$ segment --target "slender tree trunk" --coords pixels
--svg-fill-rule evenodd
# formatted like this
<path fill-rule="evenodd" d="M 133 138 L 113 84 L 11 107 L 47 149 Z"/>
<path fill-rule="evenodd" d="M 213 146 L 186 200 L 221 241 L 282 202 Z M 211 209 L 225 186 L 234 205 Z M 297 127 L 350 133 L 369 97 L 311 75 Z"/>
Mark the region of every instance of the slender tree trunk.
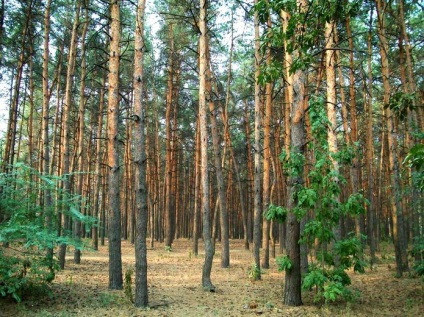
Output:
<path fill-rule="evenodd" d="M 2 48 L 3 44 L 4 26 L 5 8 L 5 0 L 1 0 L 0 3 L 0 66 L 2 66 L 3 62 L 3 56 L 2 52 L 3 52 Z"/>
<path fill-rule="evenodd" d="M 44 16 L 44 40 L 43 63 L 43 74 L 42 85 L 43 95 L 42 118 L 43 161 L 42 174 L 47 175 L 49 174 L 50 157 L 49 136 L 49 104 L 50 98 L 48 78 L 49 49 L 50 27 L 50 16 L 51 0 L 47 0 Z M 46 224 L 49 233 L 53 233 L 53 204 L 51 190 L 47 185 L 44 191 L 44 205 Z M 53 272 L 53 248 L 49 248 L 47 251 L 47 259 L 48 259 L 51 272 Z M 28 155 L 32 155 L 31 151 Z"/>
<path fill-rule="evenodd" d="M 135 274 L 136 280 L 135 306 L 140 307 L 147 306 L 148 302 L 147 269 L 147 246 L 146 242 L 147 234 L 147 223 L 148 219 L 147 200 L 146 171 L 145 126 L 145 110 L 143 106 L 142 96 L 143 92 L 143 84 L 144 38 L 144 26 L 145 0 L 138 0 L 135 36 L 134 75 L 133 83 L 134 87 L 134 136 L 133 134 L 134 148 L 135 178 L 136 184 L 136 236 L 135 240 L 136 268 Z"/>
<path fill-rule="evenodd" d="M 201 194 L 200 181 L 200 133 L 199 118 L 196 125 L 196 136 L 195 149 L 194 172 L 194 204 L 193 227 L 193 237 L 192 252 L 197 257 L 198 253 L 199 225 L 200 213 L 200 205 L 199 198 Z"/>
<path fill-rule="evenodd" d="M 402 276 L 403 272 L 408 269 L 407 250 L 407 242 L 405 241 L 404 226 L 404 219 L 401 206 L 402 188 L 400 177 L 399 159 L 396 149 L 396 134 L 393 115 L 391 109 L 387 107 L 386 111 L 387 119 L 387 128 L 389 163 L 389 173 L 391 189 L 391 194 L 389 193 L 393 224 L 393 239 L 395 248 L 395 252 L 397 271 L 397 276 Z M 384 89 L 384 98 L 383 102 L 386 106 L 389 102 L 391 91 L 389 80 L 390 75 L 388 57 L 389 50 L 387 40 L 385 26 L 385 15 L 386 5 L 383 0 L 376 0 L 377 8 L 377 20 L 378 18 L 377 32 L 379 40 L 381 60 L 383 85 Z"/>
<path fill-rule="evenodd" d="M 209 198 L 208 156 L 207 147 L 208 140 L 207 107 L 206 85 L 207 65 L 207 24 L 206 16 L 207 4 L 206 0 L 200 0 L 200 15 L 198 24 L 200 33 L 199 48 L 200 59 L 199 68 L 199 75 L 200 79 L 199 88 L 199 113 L 201 160 L 201 179 L 203 226 L 203 236 L 205 247 L 205 258 L 202 275 L 202 287 L 208 291 L 215 291 L 215 288 L 211 281 L 211 272 L 213 259 L 215 250 L 211 237 L 210 207 Z"/>
<path fill-rule="evenodd" d="M 20 49 L 21 49 L 17 63 L 13 92 L 9 108 L 8 125 L 6 133 L 6 141 L 2 164 L 2 171 L 5 172 L 9 171 L 9 167 L 15 162 L 15 156 L 16 152 L 15 149 L 17 128 L 19 109 L 19 104 L 21 89 L 22 76 L 25 64 L 26 64 L 26 56 L 28 36 L 30 27 L 32 20 L 32 8 L 33 0 L 29 0 L 22 32 L 22 40 Z"/>
<path fill-rule="evenodd" d="M 81 38 L 81 69 L 80 90 L 79 92 L 80 96 L 78 114 L 79 118 L 78 129 L 78 148 L 76 149 L 78 161 L 77 165 L 79 170 L 77 175 L 76 194 L 83 198 L 83 178 L 84 164 L 86 148 L 86 144 L 84 144 L 85 120 L 85 113 L 86 101 L 85 92 L 87 68 L 86 61 L 86 47 L 85 38 L 87 33 L 89 16 L 88 15 L 88 1 L 86 0 L 85 7 L 85 13 Z M 78 242 L 81 238 L 81 223 L 78 219 L 74 219 L 74 237 Z M 74 263 L 80 264 L 81 258 L 81 250 L 77 247 L 74 252 Z M 79 212 L 82 212 L 81 207 Z"/>
<path fill-rule="evenodd" d="M 211 75 L 210 67 L 208 65 L 206 71 L 206 92 L 208 97 L 207 101 L 209 105 L 211 130 L 213 144 L 215 169 L 218 190 L 219 210 L 219 220 L 221 231 L 221 268 L 228 268 L 230 264 L 229 247 L 229 235 L 228 220 L 227 205 L 226 188 L 223 174 L 221 150 L 220 143 L 221 145 L 220 137 L 218 131 L 217 114 L 218 110 L 212 98 Z M 206 38 L 206 59 L 207 65 L 210 63 L 209 48 L 208 38 Z"/>
<path fill-rule="evenodd" d="M 72 97 L 72 91 L 74 80 L 76 51 L 78 36 L 78 30 L 80 10 L 81 4 L 79 0 L 76 3 L 74 20 L 68 56 L 68 58 L 65 93 L 65 98 L 63 107 L 62 122 L 62 133 L 61 168 L 63 194 L 65 197 L 65 202 L 71 191 L 71 182 L 69 174 L 70 170 L 70 144 L 71 140 L 70 131 L 70 120 Z M 63 243 L 60 247 L 59 254 L 59 260 L 61 269 L 63 269 L 65 265 L 66 250 L 67 246 Z M 63 233 L 65 236 L 69 234 L 70 219 L 66 213 L 62 213 L 63 223 Z M 68 208 L 68 206 L 64 206 L 61 208 Z"/>
<path fill-rule="evenodd" d="M 111 34 L 110 45 L 109 68 L 109 75 L 108 80 L 109 84 L 108 103 L 108 165 L 109 169 L 108 182 L 108 218 L 109 266 L 109 289 L 122 289 L 123 284 L 122 275 L 121 242 L 121 218 L 119 192 L 120 178 L 119 149 L 118 129 L 119 121 L 119 80 L 120 58 L 120 0 L 111 0 Z"/>
<path fill-rule="evenodd" d="M 166 107 L 166 155 L 165 176 L 164 180 L 165 184 L 165 208 L 164 212 L 165 224 L 165 246 L 171 248 L 173 240 L 172 232 L 173 232 L 172 228 L 173 220 L 172 222 L 173 214 L 171 203 L 172 199 L 171 195 L 172 187 L 172 131 L 171 118 L 173 102 L 174 80 L 174 42 L 173 25 L 169 24 L 169 31 L 170 47 L 168 63 L 168 80 L 167 84 Z"/>
<path fill-rule="evenodd" d="M 98 238 L 99 234 L 98 229 L 99 225 L 104 226 L 100 221 L 99 216 L 99 211 L 101 202 L 100 199 L 100 192 L 102 185 L 102 166 L 103 152 L 102 147 L 104 143 L 102 140 L 103 122 L 103 111 L 105 100 L 104 100 L 106 81 L 106 73 L 105 71 L 102 80 L 102 85 L 100 91 L 100 95 L 98 108 L 97 121 L 96 144 L 96 164 L 95 168 L 94 195 L 93 204 L 94 210 L 93 214 L 96 219 L 98 225 L 93 226 L 92 232 L 93 246 L 94 250 L 98 250 Z"/>
<path fill-rule="evenodd" d="M 253 251 L 255 264 L 255 269 L 257 270 L 257 274 L 255 274 L 255 279 L 261 280 L 260 263 L 261 231 L 260 232 L 262 215 L 261 206 L 261 193 L 260 178 L 261 174 L 260 165 L 260 136 L 261 114 L 261 100 L 259 80 L 261 56 L 260 55 L 260 36 L 258 12 L 255 10 L 254 16 L 255 48 L 255 79 L 254 104 L 255 102 L 254 139 L 254 190 L 254 222 L 253 229 L 254 247 Z M 255 0 L 255 4 L 257 4 L 259 0 Z"/>
<path fill-rule="evenodd" d="M 263 150 L 264 152 L 263 169 L 262 204 L 262 209 L 263 211 L 267 210 L 270 204 L 270 186 L 271 174 L 270 170 L 271 166 L 271 128 L 272 106 L 272 84 L 268 81 L 265 88 L 265 107 L 263 124 L 264 126 L 264 133 Z M 268 219 L 263 219 L 262 238 L 262 247 L 264 251 L 263 255 L 262 264 L 262 268 L 269 268 L 270 238 L 270 233 L 271 223 Z M 271 50 L 270 45 L 268 43 L 266 53 L 266 63 L 269 67 L 271 64 Z M 271 19 L 269 16 L 267 23 L 268 28 L 272 28 Z"/>
<path fill-rule="evenodd" d="M 368 185 L 367 190 L 367 197 L 370 203 L 367 207 L 368 230 L 367 232 L 370 249 L 371 263 L 371 267 L 376 260 L 375 251 L 376 253 L 376 238 L 375 225 L 376 221 L 375 213 L 376 201 L 374 197 L 374 162 L 373 123 L 373 86 L 372 63 L 372 35 L 371 28 L 373 16 L 373 10 L 370 11 L 370 29 L 368 33 L 367 43 L 368 49 L 367 69 L 368 73 L 368 82 L 366 86 L 368 91 L 368 96 L 366 104 L 366 161 L 367 181 Z M 366 96 L 365 92 L 363 96 Z"/>

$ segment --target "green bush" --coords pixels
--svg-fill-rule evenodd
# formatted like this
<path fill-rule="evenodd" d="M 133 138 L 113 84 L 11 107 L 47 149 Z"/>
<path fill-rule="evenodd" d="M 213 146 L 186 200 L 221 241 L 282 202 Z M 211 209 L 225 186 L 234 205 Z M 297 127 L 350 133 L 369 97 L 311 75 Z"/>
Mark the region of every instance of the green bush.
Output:
<path fill-rule="evenodd" d="M 78 212 L 77 205 L 81 203 L 81 199 L 77 196 L 63 195 L 59 188 L 60 178 L 42 175 L 35 170 L 23 164 L 18 164 L 10 168 L 11 172 L 0 174 L 0 246 L 0 297 L 10 296 L 19 302 L 26 290 L 45 285 L 55 279 L 55 273 L 59 268 L 57 260 L 53 252 L 56 246 L 63 243 L 79 248 L 83 248 L 81 242 L 73 240 L 68 236 L 58 236 L 58 227 L 53 225 L 53 220 L 49 225 L 47 219 L 57 219 L 59 211 L 79 220 L 86 223 L 87 230 L 94 223 L 94 219 L 83 215 Z M 48 189 L 52 193 L 53 203 L 49 208 L 44 206 L 40 197 Z"/>

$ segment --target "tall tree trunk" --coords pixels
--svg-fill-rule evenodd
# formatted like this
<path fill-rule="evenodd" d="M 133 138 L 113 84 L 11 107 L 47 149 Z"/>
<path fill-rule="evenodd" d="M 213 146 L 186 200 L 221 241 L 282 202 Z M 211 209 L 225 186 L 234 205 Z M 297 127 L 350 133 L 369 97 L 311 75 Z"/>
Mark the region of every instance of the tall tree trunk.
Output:
<path fill-rule="evenodd" d="M 104 224 L 101 224 L 99 217 L 100 203 L 100 192 L 102 185 L 102 168 L 103 152 L 102 148 L 104 143 L 102 140 L 103 122 L 103 111 L 105 100 L 104 100 L 106 81 L 106 72 L 104 72 L 102 78 L 102 82 L 100 92 L 97 119 L 96 144 L 95 156 L 96 158 L 95 172 L 93 206 L 94 210 L 93 214 L 98 224 L 104 226 Z M 95 225 L 92 229 L 93 248 L 98 251 L 98 240 L 99 234 L 98 229 L 99 225 Z"/>
<path fill-rule="evenodd" d="M 199 118 L 196 123 L 196 137 L 195 148 L 194 171 L 194 204 L 193 227 L 193 237 L 192 252 L 197 257 L 198 253 L 199 225 L 200 213 L 200 203 L 199 198 L 201 194 L 200 181 L 200 133 Z"/>
<path fill-rule="evenodd" d="M 218 130 L 217 115 L 218 109 L 212 98 L 213 93 L 212 92 L 210 64 L 209 45 L 208 37 L 206 40 L 206 61 L 207 65 L 206 74 L 206 92 L 208 95 L 208 101 L 210 114 L 210 119 L 212 139 L 213 142 L 215 170 L 218 189 L 219 210 L 219 219 L 221 231 L 221 268 L 228 268 L 230 264 L 229 247 L 229 235 L 228 220 L 227 203 L 226 190 L 223 173 L 222 163 L 221 148 L 220 146 L 221 142 Z"/>
<path fill-rule="evenodd" d="M 263 211 L 267 210 L 270 204 L 270 194 L 271 186 L 270 188 L 271 174 L 270 170 L 271 166 L 271 128 L 272 106 L 272 84 L 267 81 L 265 89 L 265 107 L 263 124 L 264 128 L 263 135 L 264 133 L 263 149 L 264 153 L 263 168 L 262 209 Z M 269 268 L 270 238 L 270 233 L 271 223 L 268 219 L 263 219 L 262 238 L 262 247 L 264 251 L 263 255 L 262 264 L 262 268 Z M 267 44 L 266 55 L 266 62 L 267 66 L 271 66 L 271 51 L 270 44 Z M 272 28 L 271 19 L 269 16 L 267 23 L 268 28 Z"/>
<path fill-rule="evenodd" d="M 260 165 L 260 136 L 261 114 L 261 101 L 259 80 L 261 56 L 260 55 L 260 34 L 258 13 L 255 9 L 254 18 L 254 30 L 255 34 L 254 38 L 255 42 L 255 79 L 254 102 L 255 106 L 254 135 L 254 177 L 254 220 L 253 231 L 254 247 L 253 251 L 255 264 L 255 270 L 257 270 L 257 274 L 255 274 L 255 279 L 261 280 L 260 263 L 261 232 L 260 232 L 262 215 L 261 208 L 261 201 L 260 178 L 261 174 Z M 255 0 L 255 6 L 259 1 Z"/>
<path fill-rule="evenodd" d="M 0 3 L 0 66 L 2 66 L 3 62 L 3 56 L 2 52 L 3 52 L 2 48 L 3 44 L 4 28 L 5 7 L 5 0 L 1 0 Z"/>
<path fill-rule="evenodd" d="M 289 175 L 288 206 L 286 242 L 286 252 L 292 264 L 292 268 L 286 271 L 284 290 L 284 304 L 291 306 L 298 306 L 302 305 L 301 290 L 301 258 L 299 241 L 300 237 L 300 224 L 293 210 L 297 203 L 297 199 L 291 199 L 294 195 L 298 187 L 303 185 L 303 168 L 296 173 L 296 175 Z M 302 70 L 298 69 L 292 75 L 292 86 L 288 88 L 291 89 L 292 102 L 291 107 L 291 123 L 290 127 L 291 141 L 290 139 L 291 147 L 290 156 L 296 155 L 305 155 L 305 128 L 304 124 L 305 116 L 305 88 L 306 76 Z M 297 0 L 297 5 L 299 12 L 305 12 L 308 5 L 305 0 Z M 294 51 L 292 55 L 294 60 L 301 57 L 298 51 Z M 305 31 L 299 26 L 297 31 L 301 33 Z"/>
<path fill-rule="evenodd" d="M 49 104 L 50 98 L 48 78 L 49 49 L 50 27 L 50 18 L 51 0 L 47 0 L 44 16 L 44 35 L 43 68 L 42 72 L 43 72 L 42 86 L 43 94 L 42 119 L 42 123 L 43 161 L 42 174 L 47 175 L 49 174 L 50 157 L 49 136 Z M 46 224 L 49 233 L 53 233 L 53 204 L 50 186 L 46 186 L 44 192 L 44 205 Z M 53 248 L 49 248 L 47 251 L 47 259 L 49 263 L 50 270 L 53 271 Z M 29 155 L 31 155 L 30 151 Z"/>
<path fill-rule="evenodd" d="M 78 112 L 78 135 L 77 140 L 78 144 L 77 153 L 78 161 L 77 165 L 79 170 L 77 175 L 76 190 L 76 194 L 83 198 L 83 192 L 84 164 L 86 148 L 86 144 L 84 144 L 85 120 L 85 109 L 87 100 L 85 96 L 86 76 L 87 72 L 86 57 L 86 33 L 87 35 L 89 17 L 88 14 L 88 0 L 84 3 L 85 9 L 83 28 L 81 38 L 81 71 L 80 88 L 79 92 L 80 96 Z M 81 223 L 78 219 L 74 219 L 74 237 L 78 242 L 81 238 Z M 80 264 L 81 258 L 81 250 L 77 247 L 74 252 L 74 263 Z M 80 207 L 80 212 L 82 212 L 81 205 Z"/>
<path fill-rule="evenodd" d="M 388 196 L 389 197 L 393 224 L 393 240 L 395 248 L 395 252 L 397 271 L 397 276 L 402 276 L 403 272 L 408 269 L 407 250 L 407 242 L 405 241 L 404 226 L 404 219 L 401 206 L 402 189 L 402 185 L 400 177 L 399 159 L 396 149 L 396 134 L 393 114 L 390 108 L 386 108 L 386 115 L 389 162 L 389 172 L 391 191 Z M 378 38 L 379 38 L 384 94 L 383 104 L 388 106 L 391 92 L 389 80 L 390 73 L 389 68 L 388 55 L 389 49 L 387 41 L 385 26 L 385 15 L 386 5 L 383 0 L 376 0 L 377 8 L 377 18 L 378 22 L 377 29 Z"/>
<path fill-rule="evenodd" d="M 205 257 L 202 275 L 202 287 L 208 291 L 214 291 L 215 288 L 211 281 L 211 271 L 215 248 L 211 238 L 211 228 L 209 194 L 208 160 L 207 144 L 208 142 L 208 135 L 206 95 L 207 56 L 207 24 L 206 16 L 207 4 L 206 0 L 200 0 L 200 15 L 198 24 L 200 33 L 199 48 L 200 59 L 199 68 L 199 75 L 200 79 L 199 88 L 199 115 L 201 159 L 201 179 L 203 226 L 203 236 L 205 247 Z"/>
<path fill-rule="evenodd" d="M 252 219 L 253 219 L 252 214 L 251 201 L 253 201 L 251 193 L 252 193 L 253 189 L 252 183 L 254 178 L 253 175 L 253 167 L 252 150 L 252 146 L 250 141 L 251 137 L 250 119 L 249 110 L 249 104 L 245 98 L 243 102 L 244 104 L 244 121 L 246 137 L 246 142 L 247 164 L 247 180 L 248 178 L 247 188 L 246 203 L 248 207 L 246 211 L 246 218 L 247 216 L 246 225 L 246 234 L 247 242 L 245 239 L 245 248 L 249 250 L 249 241 L 251 242 L 253 240 Z"/>
<path fill-rule="evenodd" d="M 8 125 L 6 133 L 6 140 L 2 166 L 2 171 L 5 172 L 9 171 L 9 167 L 15 162 L 15 148 L 18 118 L 22 76 L 26 60 L 27 43 L 30 26 L 32 22 L 33 4 L 33 0 L 27 1 L 28 5 L 25 15 L 25 20 L 23 25 L 22 36 L 21 49 L 17 63 L 17 67 L 15 76 L 13 92 L 9 108 Z"/>
<path fill-rule="evenodd" d="M 375 251 L 376 253 L 376 234 L 375 230 L 376 216 L 375 218 L 376 200 L 374 197 L 374 162 L 373 123 L 373 86 L 372 63 L 372 34 L 371 30 L 373 15 L 373 10 L 370 11 L 370 29 L 368 33 L 367 43 L 368 51 L 367 65 L 368 77 L 368 84 L 363 86 L 368 88 L 368 96 L 366 104 L 366 161 L 367 181 L 368 185 L 367 190 L 367 197 L 370 203 L 367 207 L 367 211 L 368 229 L 367 234 L 370 248 L 371 266 L 376 260 Z M 363 96 L 366 96 L 365 92 Z"/>
<path fill-rule="evenodd" d="M 168 63 L 168 76 L 166 100 L 166 155 L 165 176 L 164 180 L 165 184 L 165 208 L 164 212 L 165 224 L 165 246 L 171 248 L 173 240 L 173 218 L 174 214 L 172 208 L 172 153 L 172 125 L 171 118 L 173 103 L 174 79 L 174 42 L 173 25 L 169 24 L 169 33 L 170 47 Z"/>
<path fill-rule="evenodd" d="M 148 219 L 147 200 L 146 171 L 145 126 L 145 110 L 143 106 L 142 96 L 143 92 L 143 67 L 144 55 L 143 51 L 144 47 L 144 24 L 145 0 L 139 0 L 138 2 L 136 23 L 135 38 L 134 73 L 133 86 L 134 84 L 134 135 L 133 133 L 134 149 L 135 177 L 136 185 L 136 210 L 135 251 L 136 259 L 135 283 L 136 287 L 135 300 L 135 307 L 142 307 L 147 306 L 148 302 L 147 269 L 147 246 L 146 242 L 147 234 L 147 223 Z"/>
<path fill-rule="evenodd" d="M 334 21 L 330 21 L 325 23 L 326 54 L 325 52 L 326 68 L 327 90 L 327 115 L 329 123 L 327 139 L 328 141 L 328 148 L 333 171 L 337 175 L 339 171 L 339 166 L 337 161 L 334 156 L 338 152 L 337 137 L 336 128 L 337 130 L 336 97 L 336 89 L 335 70 L 334 66 L 336 62 L 334 50 Z M 333 228 L 334 237 L 336 241 L 341 240 L 341 226 L 339 221 Z M 341 199 L 338 195 L 334 194 L 332 199 L 337 202 Z M 338 183 L 338 177 L 332 180 Z"/>
<path fill-rule="evenodd" d="M 111 0 L 111 31 L 108 82 L 109 82 L 108 105 L 108 164 L 109 170 L 108 181 L 108 222 L 109 226 L 108 231 L 109 253 L 109 289 L 122 289 L 123 284 L 122 275 L 121 240 L 121 219 L 119 190 L 120 180 L 119 149 L 118 129 L 119 121 L 119 80 L 120 58 L 120 0 Z"/>
<path fill-rule="evenodd" d="M 72 97 L 72 92 L 74 80 L 75 67 L 77 40 L 78 42 L 78 33 L 79 19 L 81 4 L 79 0 L 76 3 L 75 14 L 72 31 L 68 56 L 67 70 L 65 92 L 65 98 L 63 107 L 62 122 L 62 138 L 61 143 L 62 147 L 61 154 L 61 169 L 62 181 L 63 195 L 65 195 L 65 202 L 71 191 L 71 181 L 69 176 L 70 168 L 70 144 L 71 140 L 70 129 L 70 120 Z M 62 242 L 59 252 L 59 257 L 60 267 L 63 269 L 65 265 L 66 247 L 67 248 L 66 244 Z M 63 226 L 63 232 L 65 236 L 69 233 L 70 219 L 66 212 L 62 212 Z M 66 205 L 61 208 L 69 208 Z"/>

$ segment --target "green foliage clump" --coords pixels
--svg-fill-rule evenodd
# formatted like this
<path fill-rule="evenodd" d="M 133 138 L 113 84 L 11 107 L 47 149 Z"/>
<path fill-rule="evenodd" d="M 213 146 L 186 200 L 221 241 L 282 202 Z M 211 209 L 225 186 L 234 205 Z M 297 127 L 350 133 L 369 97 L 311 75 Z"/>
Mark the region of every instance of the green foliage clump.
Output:
<path fill-rule="evenodd" d="M 416 97 L 414 93 L 413 94 L 401 92 L 396 92 L 390 96 L 389 103 L 385 105 L 385 108 L 390 108 L 396 115 L 401 120 L 405 120 L 409 111 L 413 111 L 415 109 L 415 105 L 414 107 Z"/>
<path fill-rule="evenodd" d="M 60 178 L 43 175 L 31 168 L 23 164 L 17 164 L 10 168 L 10 172 L 0 174 L 0 245 L 0 297 L 10 296 L 19 302 L 27 291 L 34 288 L 43 287 L 55 278 L 55 273 L 59 268 L 58 262 L 54 254 L 55 247 L 63 243 L 79 248 L 83 248 L 82 241 L 76 241 L 68 236 L 58 236 L 58 228 L 53 223 L 53 219 L 57 219 L 59 210 L 73 219 L 77 219 L 85 223 L 87 230 L 94 224 L 94 219 L 83 215 L 78 211 L 77 205 L 81 203 L 81 199 L 76 196 L 64 195 L 59 191 Z M 46 190 L 50 190 L 54 197 L 52 206 L 45 206 L 40 198 L 40 193 L 45 193 Z"/>
<path fill-rule="evenodd" d="M 413 247 L 411 251 L 411 255 L 415 258 L 415 260 L 413 268 L 414 272 L 419 276 L 423 276 L 424 279 L 424 237 L 415 237 L 414 240 Z"/>
<path fill-rule="evenodd" d="M 256 264 L 252 264 L 248 269 L 248 276 L 251 281 L 255 281 L 260 279 L 261 274 L 263 274 L 263 272 Z"/>
<path fill-rule="evenodd" d="M 276 258 L 276 261 L 278 269 L 280 272 L 283 271 L 289 272 L 292 268 L 293 266 L 292 262 L 288 256 L 287 255 L 283 255 Z"/>
<path fill-rule="evenodd" d="M 336 268 L 328 269 L 317 266 L 310 266 L 310 272 L 303 278 L 302 289 L 307 290 L 311 290 L 315 289 L 316 294 L 314 300 L 316 302 L 326 301 L 326 303 L 335 301 L 340 298 L 347 300 L 351 300 L 353 298 L 351 290 L 346 287 L 351 284 L 350 278 L 343 268 Z"/>
<path fill-rule="evenodd" d="M 125 297 L 129 299 L 131 303 L 134 303 L 133 297 L 132 284 L 132 279 L 133 271 L 132 269 L 128 269 L 125 273 L 125 278 L 124 289 Z"/>
<path fill-rule="evenodd" d="M 275 220 L 280 223 L 284 223 L 285 219 L 286 221 L 287 213 L 287 209 L 280 206 L 275 206 L 277 205 L 270 204 L 267 211 L 265 211 L 264 216 L 267 220 Z"/>
<path fill-rule="evenodd" d="M 413 183 L 418 190 L 423 191 L 424 189 L 424 172 L 423 174 L 424 166 L 424 144 L 419 143 L 413 146 L 409 151 L 403 163 L 405 165 L 410 167 L 414 169 L 412 177 Z"/>
<path fill-rule="evenodd" d="M 337 161 L 338 165 L 351 164 L 359 152 L 355 145 L 347 147 L 339 147 L 338 153 L 330 153 L 327 138 L 328 133 L 327 128 L 329 123 L 325 111 L 325 98 L 319 96 L 311 98 L 309 112 L 311 120 L 312 140 L 307 144 L 314 156 L 309 162 L 313 163 L 308 169 L 306 185 L 300 182 L 296 185 L 290 197 L 293 206 L 291 210 L 299 221 L 309 213 L 312 215 L 303 228 L 299 242 L 313 247 L 318 241 L 317 257 L 316 262 L 309 263 L 308 272 L 303 278 L 302 290 L 316 290 L 315 301 L 333 302 L 339 299 L 349 300 L 353 298 L 352 292 L 348 287 L 351 282 L 346 270 L 353 268 L 355 272 L 364 273 L 366 265 L 364 258 L 362 244 L 366 237 L 349 236 L 344 239 L 336 240 L 334 229 L 338 226 L 340 218 L 344 216 L 357 217 L 365 212 L 365 207 L 368 203 L 367 199 L 359 192 L 353 193 L 344 200 L 340 199 L 343 185 L 347 184 L 343 176 L 334 166 L 334 161 Z M 283 152 L 279 158 L 283 163 L 285 173 L 291 178 L 300 177 L 304 178 L 303 174 L 305 161 L 305 154 L 288 153 Z M 282 207 L 271 206 L 265 214 L 266 219 L 284 220 L 288 211 Z M 290 271 L 294 265 L 288 256 L 277 257 L 277 265 L 280 271 Z"/>

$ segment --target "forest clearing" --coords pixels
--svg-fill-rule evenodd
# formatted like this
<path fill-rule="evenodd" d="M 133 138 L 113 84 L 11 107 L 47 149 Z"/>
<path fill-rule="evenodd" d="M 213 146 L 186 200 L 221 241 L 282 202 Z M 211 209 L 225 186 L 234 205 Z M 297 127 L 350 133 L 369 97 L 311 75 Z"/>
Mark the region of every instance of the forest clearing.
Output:
<path fill-rule="evenodd" d="M 424 309 L 424 284 L 420 278 L 404 277 L 400 279 L 395 278 L 395 268 L 393 248 L 383 242 L 381 253 L 378 253 L 379 262 L 372 271 L 368 267 L 364 274 L 349 272 L 352 279 L 351 288 L 360 292 L 359 297 L 352 302 L 339 302 L 327 305 L 313 303 L 313 294 L 305 292 L 303 298 L 304 305 L 299 307 L 290 307 L 282 304 L 284 273 L 279 271 L 272 259 L 270 269 L 264 270 L 261 281 L 249 281 L 248 271 L 253 262 L 252 252 L 244 249 L 241 240 L 231 240 L 230 268 L 219 267 L 219 251 L 215 258 L 212 273 L 212 279 L 216 286 L 216 293 L 203 291 L 199 283 L 204 254 L 202 248 L 196 258 L 190 251 L 191 241 L 183 238 L 175 241 L 173 251 L 166 251 L 164 245 L 157 243 L 153 249 L 148 250 L 148 258 L 149 272 L 148 276 L 150 309 L 135 308 L 123 291 L 108 291 L 107 246 L 100 246 L 99 251 L 83 252 L 81 264 L 77 265 L 69 261 L 66 269 L 57 273 L 57 277 L 50 286 L 52 295 L 42 297 L 30 296 L 19 304 L 0 299 L 0 316 L 28 317 L 107 316 L 182 316 L 284 316 L 410 316 L 422 316 Z M 134 270 L 134 248 L 129 242 L 123 242 L 123 271 Z"/>

